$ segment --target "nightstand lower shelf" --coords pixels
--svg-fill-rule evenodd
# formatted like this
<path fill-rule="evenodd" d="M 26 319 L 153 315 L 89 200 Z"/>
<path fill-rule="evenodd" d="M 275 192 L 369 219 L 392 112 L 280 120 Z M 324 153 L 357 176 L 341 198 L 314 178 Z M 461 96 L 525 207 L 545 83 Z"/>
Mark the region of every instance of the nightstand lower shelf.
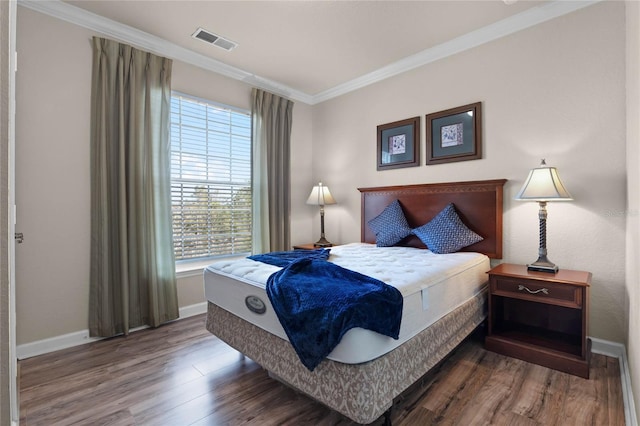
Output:
<path fill-rule="evenodd" d="M 559 350 L 555 350 L 518 340 L 511 336 L 492 335 L 486 337 L 485 342 L 486 349 L 505 355 L 509 356 L 574 375 L 584 378 L 589 378 L 589 371 L 591 348 L 591 339 L 587 339 L 587 355 L 586 359 L 582 359 L 579 355 L 574 355 Z"/>
<path fill-rule="evenodd" d="M 581 336 L 551 330 L 539 327 L 534 327 L 526 325 L 504 321 L 497 328 L 494 324 L 493 336 L 499 337 L 519 342 L 523 344 L 527 344 L 550 350 L 577 356 L 579 358 L 582 354 L 582 347 Z"/>

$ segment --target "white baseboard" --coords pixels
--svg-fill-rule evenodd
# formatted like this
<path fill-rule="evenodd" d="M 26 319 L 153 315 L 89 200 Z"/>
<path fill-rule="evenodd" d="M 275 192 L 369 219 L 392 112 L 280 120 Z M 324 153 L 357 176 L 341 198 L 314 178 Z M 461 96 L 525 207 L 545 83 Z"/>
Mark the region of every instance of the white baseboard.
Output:
<path fill-rule="evenodd" d="M 183 307 L 179 309 L 179 319 L 182 319 L 197 315 L 207 313 L 207 301 Z"/>
<path fill-rule="evenodd" d="M 628 426 L 638 426 L 637 419 L 629 369 L 625 346 L 622 344 L 595 338 L 591 337 L 592 345 L 592 353 L 595 353 L 619 359 L 625 417 L 625 424 Z"/>
<path fill-rule="evenodd" d="M 16 348 L 16 356 L 20 360 L 43 354 L 84 344 L 100 340 L 103 338 L 93 338 L 89 336 L 89 329 L 79 331 L 41 340 L 19 345 Z M 196 304 L 186 306 L 179 309 L 179 319 L 182 319 L 201 314 L 206 313 L 207 309 L 207 302 L 203 302 Z M 147 328 L 147 326 L 142 326 L 131 331 L 133 332 Z"/>
<path fill-rule="evenodd" d="M 24 344 L 17 345 L 16 352 L 17 358 L 20 360 L 47 353 L 80 345 L 100 340 L 102 338 L 93 338 L 89 337 L 89 329 L 84 330 L 53 337 Z"/>

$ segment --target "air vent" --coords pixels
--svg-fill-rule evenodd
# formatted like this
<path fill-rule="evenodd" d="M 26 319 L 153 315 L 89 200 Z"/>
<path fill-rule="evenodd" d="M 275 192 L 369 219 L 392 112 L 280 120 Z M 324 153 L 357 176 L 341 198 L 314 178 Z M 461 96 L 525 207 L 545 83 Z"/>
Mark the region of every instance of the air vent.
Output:
<path fill-rule="evenodd" d="M 202 28 L 198 28 L 192 35 L 192 37 L 216 46 L 225 50 L 230 51 L 237 47 L 237 43 L 210 32 Z"/>

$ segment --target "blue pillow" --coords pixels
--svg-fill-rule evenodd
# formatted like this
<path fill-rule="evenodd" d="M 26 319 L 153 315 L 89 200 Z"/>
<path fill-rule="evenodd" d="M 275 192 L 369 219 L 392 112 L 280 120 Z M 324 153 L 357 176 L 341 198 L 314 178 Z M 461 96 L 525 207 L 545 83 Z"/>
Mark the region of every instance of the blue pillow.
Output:
<path fill-rule="evenodd" d="M 413 232 L 432 252 L 440 254 L 451 253 L 456 252 L 463 248 L 483 240 L 483 238 L 471 230 L 462 222 L 457 213 L 453 204 L 450 203 L 435 217 L 426 224 L 414 229 Z"/>
<path fill-rule="evenodd" d="M 408 224 L 399 201 L 395 200 L 386 207 L 380 215 L 368 221 L 369 228 L 376 234 L 376 245 L 379 247 L 386 247 L 393 246 L 404 238 L 411 234 L 412 231 Z"/>

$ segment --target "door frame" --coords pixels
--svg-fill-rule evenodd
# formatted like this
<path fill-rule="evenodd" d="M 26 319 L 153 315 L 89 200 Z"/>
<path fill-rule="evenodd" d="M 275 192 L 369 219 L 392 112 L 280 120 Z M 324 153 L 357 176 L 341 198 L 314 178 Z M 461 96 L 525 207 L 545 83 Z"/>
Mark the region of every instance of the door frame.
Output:
<path fill-rule="evenodd" d="M 0 73 L 1 110 L 0 125 L 0 158 L 3 162 L 0 166 L 0 244 L 1 252 L 6 254 L 0 260 L 1 269 L 0 280 L 1 305 L 0 311 L 0 357 L 2 372 L 0 376 L 0 423 L 17 425 L 19 421 L 19 409 L 17 380 L 15 289 L 15 141 L 15 82 L 17 61 L 16 44 L 17 4 L 16 0 L 0 1 L 0 41 L 0 62 L 2 69 Z"/>

